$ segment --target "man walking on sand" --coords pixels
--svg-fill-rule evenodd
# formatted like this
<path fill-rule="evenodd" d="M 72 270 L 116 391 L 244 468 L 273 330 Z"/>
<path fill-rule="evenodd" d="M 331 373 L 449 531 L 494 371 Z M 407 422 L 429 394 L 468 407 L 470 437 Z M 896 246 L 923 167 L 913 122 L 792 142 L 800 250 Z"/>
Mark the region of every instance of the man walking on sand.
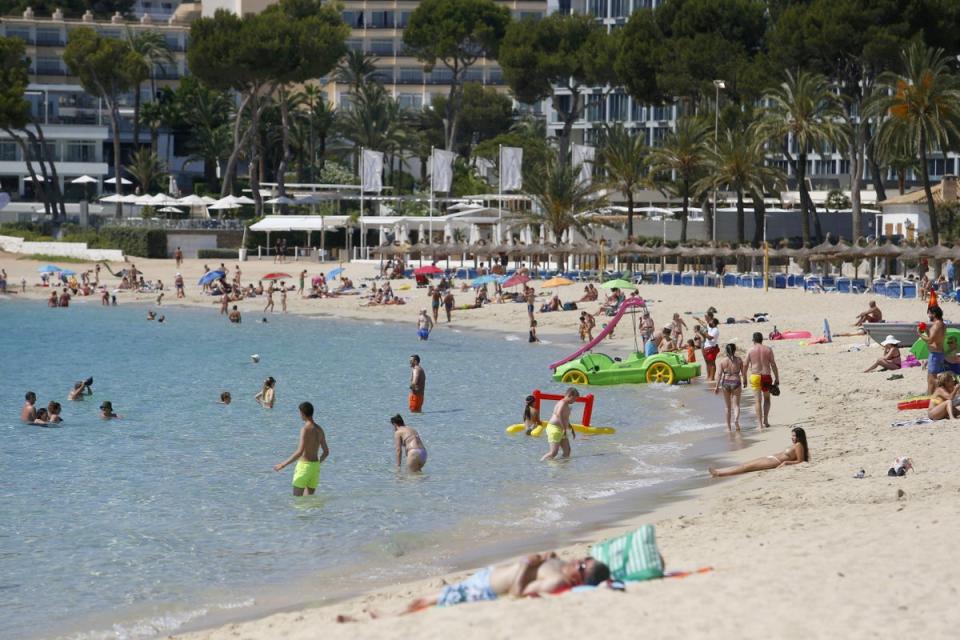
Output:
<path fill-rule="evenodd" d="M 928 317 L 930 324 L 924 331 L 918 326 L 918 337 L 927 344 L 929 355 L 927 367 L 928 395 L 932 395 L 937 386 L 936 381 L 939 374 L 949 369 L 946 362 L 944 345 L 946 333 L 942 309 L 935 305 L 928 308 Z"/>
<path fill-rule="evenodd" d="M 410 357 L 411 376 L 409 388 L 410 392 L 408 400 L 409 410 L 413 413 L 421 413 L 424 399 L 426 375 L 420 363 L 420 358 L 417 354 Z"/>
<path fill-rule="evenodd" d="M 772 389 L 779 386 L 779 374 L 772 348 L 762 344 L 764 335 L 757 331 L 753 335 L 753 345 L 749 350 L 743 362 L 743 375 L 749 374 L 750 387 L 755 391 L 755 405 L 760 429 L 769 427 L 769 413 L 771 402 L 770 396 Z"/>
<path fill-rule="evenodd" d="M 566 433 L 569 428 L 571 436 L 575 439 L 575 433 L 571 427 L 570 418 L 571 406 L 579 397 L 579 391 L 571 386 L 566 392 L 563 398 L 556 404 L 546 427 L 546 433 L 549 446 L 549 451 L 539 460 L 542 461 L 554 459 L 561 450 L 563 458 L 569 458 L 571 451 L 570 443 Z"/>
<path fill-rule="evenodd" d="M 301 429 L 298 448 L 287 460 L 274 466 L 274 471 L 278 472 L 295 461 L 297 462 L 292 483 L 294 496 L 302 496 L 306 490 L 307 495 L 313 495 L 318 485 L 321 463 L 330 455 L 323 429 L 313 421 L 314 407 L 310 402 L 304 402 L 299 405 L 300 416 L 304 423 Z M 322 454 L 318 456 L 318 450 L 322 450 Z"/>

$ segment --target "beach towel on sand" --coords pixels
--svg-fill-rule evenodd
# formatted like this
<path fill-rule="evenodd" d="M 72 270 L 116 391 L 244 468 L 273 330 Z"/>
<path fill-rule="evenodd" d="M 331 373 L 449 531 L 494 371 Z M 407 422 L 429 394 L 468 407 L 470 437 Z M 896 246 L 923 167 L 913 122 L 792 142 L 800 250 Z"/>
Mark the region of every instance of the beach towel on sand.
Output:
<path fill-rule="evenodd" d="M 594 545 L 591 549 L 591 556 L 610 567 L 611 579 L 625 581 L 638 581 L 663 578 L 663 565 L 661 556 L 656 545 L 654 526 L 646 524 L 632 532 Z"/>

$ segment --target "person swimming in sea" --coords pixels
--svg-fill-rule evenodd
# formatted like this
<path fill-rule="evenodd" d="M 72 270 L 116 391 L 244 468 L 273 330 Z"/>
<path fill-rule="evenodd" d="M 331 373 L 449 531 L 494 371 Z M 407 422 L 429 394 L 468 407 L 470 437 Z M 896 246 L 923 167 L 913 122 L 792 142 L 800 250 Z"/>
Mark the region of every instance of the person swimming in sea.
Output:
<path fill-rule="evenodd" d="M 255 400 L 263 407 L 271 409 L 274 407 L 275 399 L 275 379 L 271 376 L 266 379 L 260 392 L 255 395 Z"/>
<path fill-rule="evenodd" d="M 410 472 L 420 472 L 427 461 L 427 451 L 418 432 L 405 424 L 401 415 L 397 414 L 389 419 L 394 429 L 394 439 L 397 467 L 401 466 L 404 449 L 406 451 L 407 467 Z"/>
<path fill-rule="evenodd" d="M 325 434 L 322 428 L 313 421 L 314 407 L 310 402 L 304 402 L 299 405 L 300 416 L 304 423 L 301 429 L 298 448 L 287 460 L 274 466 L 274 471 L 278 472 L 295 461 L 297 462 L 292 483 L 294 496 L 310 495 L 314 494 L 319 482 L 320 465 L 329 456 L 329 450 L 325 438 Z M 322 452 L 318 457 L 318 450 Z"/>
<path fill-rule="evenodd" d="M 114 412 L 111 401 L 103 401 L 100 407 L 100 419 L 118 419 L 123 417 Z"/>
<path fill-rule="evenodd" d="M 229 391 L 223 391 L 220 395 L 219 404 L 227 405 L 231 404 L 232 399 L 231 395 Z"/>

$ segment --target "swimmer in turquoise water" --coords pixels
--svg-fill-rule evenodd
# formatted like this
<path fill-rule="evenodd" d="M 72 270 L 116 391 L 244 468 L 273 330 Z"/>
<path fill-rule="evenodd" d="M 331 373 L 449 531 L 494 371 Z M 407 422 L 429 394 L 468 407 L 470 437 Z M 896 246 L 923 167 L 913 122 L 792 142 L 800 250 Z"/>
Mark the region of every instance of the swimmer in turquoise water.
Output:
<path fill-rule="evenodd" d="M 390 420 L 394 430 L 394 439 L 397 467 L 401 466 L 404 450 L 406 451 L 407 467 L 412 472 L 420 472 L 427 461 L 427 451 L 418 432 L 414 429 L 405 425 L 403 418 L 398 414 L 393 416 Z"/>

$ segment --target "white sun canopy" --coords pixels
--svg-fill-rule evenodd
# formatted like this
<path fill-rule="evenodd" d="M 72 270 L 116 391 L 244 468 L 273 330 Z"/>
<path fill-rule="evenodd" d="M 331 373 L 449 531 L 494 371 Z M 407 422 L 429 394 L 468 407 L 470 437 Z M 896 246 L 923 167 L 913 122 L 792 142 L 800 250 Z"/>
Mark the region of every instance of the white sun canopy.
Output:
<path fill-rule="evenodd" d="M 284 215 L 267 216 L 249 227 L 250 231 L 267 232 L 313 231 L 328 230 L 346 226 L 349 220 L 349 216 L 306 216 Z"/>

